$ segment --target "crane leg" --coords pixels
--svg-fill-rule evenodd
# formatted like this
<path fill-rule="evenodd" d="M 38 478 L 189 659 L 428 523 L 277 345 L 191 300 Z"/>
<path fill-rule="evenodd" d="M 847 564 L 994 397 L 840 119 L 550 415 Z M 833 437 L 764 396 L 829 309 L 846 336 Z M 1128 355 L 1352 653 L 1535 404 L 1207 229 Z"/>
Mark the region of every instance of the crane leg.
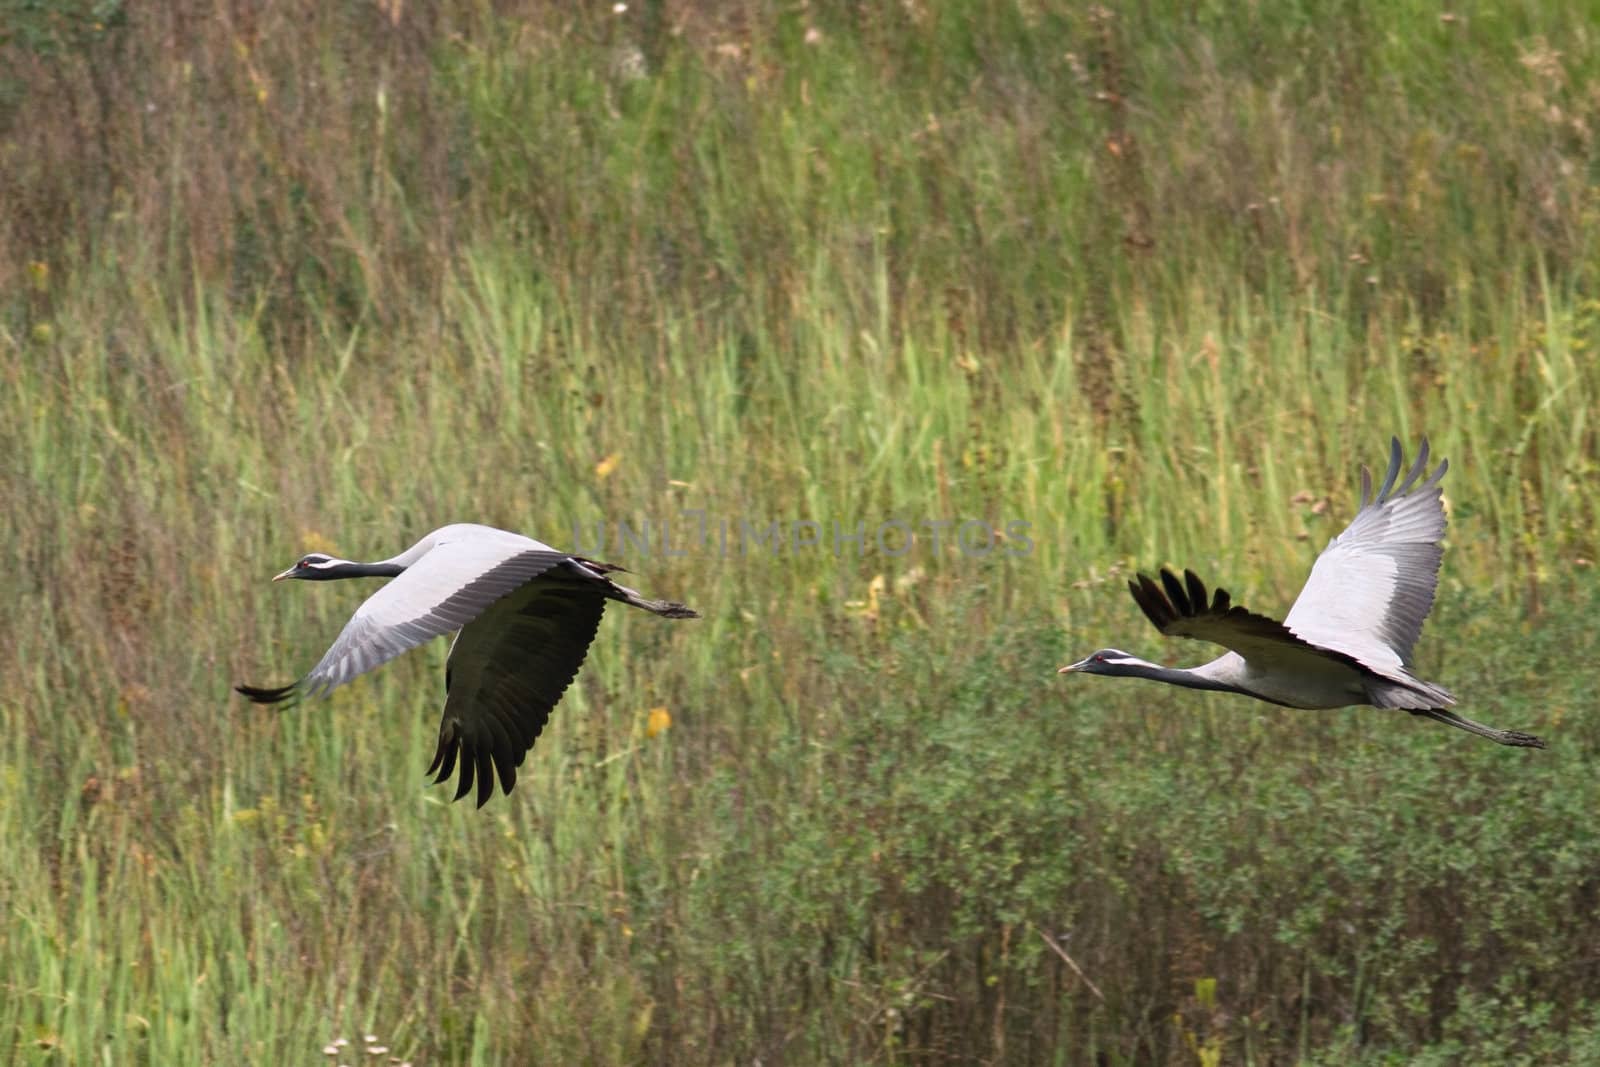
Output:
<path fill-rule="evenodd" d="M 1505 745 L 1519 747 L 1546 748 L 1545 742 L 1536 736 L 1518 731 L 1498 729 L 1443 709 L 1408 709 L 1412 714 L 1448 724 Z"/>

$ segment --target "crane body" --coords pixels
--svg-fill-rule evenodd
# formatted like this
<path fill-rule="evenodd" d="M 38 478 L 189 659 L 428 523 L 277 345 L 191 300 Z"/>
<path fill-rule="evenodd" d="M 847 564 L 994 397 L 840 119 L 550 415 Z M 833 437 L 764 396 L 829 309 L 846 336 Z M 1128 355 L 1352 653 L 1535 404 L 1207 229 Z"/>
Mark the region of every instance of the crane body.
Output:
<path fill-rule="evenodd" d="M 622 568 L 572 555 L 522 535 L 478 524 L 453 524 L 431 532 L 398 556 L 372 563 L 350 561 L 310 552 L 273 579 L 328 580 L 368 577 L 392 579 L 359 607 L 319 663 L 299 681 L 276 689 L 239 685 L 235 689 L 256 703 L 277 703 L 321 695 L 431 639 L 455 631 L 447 662 L 445 701 L 437 750 L 429 772 L 442 783 L 460 766 L 457 800 L 477 786 L 479 807 L 492 796 L 496 774 L 505 793 L 511 792 L 518 768 L 584 660 L 607 601 L 618 601 L 668 619 L 696 618 L 698 613 L 676 602 L 647 599 L 607 577 Z"/>
<path fill-rule="evenodd" d="M 1405 479 L 1398 482 L 1403 456 L 1398 439 L 1393 439 L 1386 478 L 1374 495 L 1369 471 L 1362 469 L 1362 505 L 1350 523 L 1322 552 L 1297 600 L 1281 622 L 1234 605 L 1225 589 L 1211 594 L 1191 570 L 1181 579 L 1163 567 L 1159 583 L 1142 573 L 1129 583 L 1130 594 L 1153 625 L 1163 634 L 1207 640 L 1230 649 L 1220 657 L 1194 668 L 1169 668 L 1108 647 L 1060 671 L 1146 679 L 1194 689 L 1229 692 L 1292 708 L 1327 709 L 1357 705 L 1403 710 L 1471 732 L 1508 746 L 1544 748 L 1544 741 L 1530 734 L 1491 727 L 1448 710 L 1457 702 L 1447 689 L 1413 674 L 1412 650 L 1434 601 L 1446 522 L 1439 484 L 1449 464 L 1443 462 L 1425 479 L 1429 449 L 1425 438 Z"/>

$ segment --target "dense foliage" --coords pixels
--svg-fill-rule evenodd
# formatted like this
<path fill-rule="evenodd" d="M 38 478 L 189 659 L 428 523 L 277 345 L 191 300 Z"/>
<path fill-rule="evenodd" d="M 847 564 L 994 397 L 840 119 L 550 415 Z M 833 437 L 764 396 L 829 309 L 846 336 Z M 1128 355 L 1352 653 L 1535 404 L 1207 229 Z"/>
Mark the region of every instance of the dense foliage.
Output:
<path fill-rule="evenodd" d="M 1524 2 L 1442 14 L 1437 4 L 707 3 L 217 4 L 0 0 L 0 525 L 9 625 L 0 644 L 1 1059 L 69 1063 L 313 1062 L 340 1035 L 344 1059 L 445 1063 L 1568 1063 L 1600 1059 L 1600 836 L 1594 711 L 1600 307 L 1592 295 L 1600 211 L 1600 45 L 1585 9 Z M 285 713 L 244 705 L 232 682 L 284 682 L 311 664 L 368 587 L 265 584 L 304 549 L 380 559 L 438 524 L 468 519 L 504 525 L 626 565 L 647 593 L 689 601 L 705 619 L 676 626 L 614 612 L 510 795 L 477 812 L 424 785 L 445 649 L 440 641 L 319 703 Z M 1188 565 L 1259 611 L 1285 610 L 1316 552 L 1354 510 L 1360 465 L 1426 433 L 1450 462 L 1451 544 L 1418 670 L 1457 691 L 1469 716 L 1546 736 L 1547 752 L 1516 751 L 1376 709 L 1315 714 L 1053 670 L 1106 643 L 1193 663 L 1209 651 L 1158 639 L 1122 591 L 1130 569 Z"/>

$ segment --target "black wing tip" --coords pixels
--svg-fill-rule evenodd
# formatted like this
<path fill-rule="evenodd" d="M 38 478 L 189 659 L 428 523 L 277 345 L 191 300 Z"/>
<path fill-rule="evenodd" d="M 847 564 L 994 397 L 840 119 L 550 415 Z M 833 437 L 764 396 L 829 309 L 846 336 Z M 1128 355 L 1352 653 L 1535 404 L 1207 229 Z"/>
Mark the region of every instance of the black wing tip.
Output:
<path fill-rule="evenodd" d="M 1362 510 L 1370 505 L 1381 505 L 1409 494 L 1436 486 L 1448 470 L 1448 458 L 1442 459 L 1430 474 L 1427 470 L 1431 449 L 1429 438 L 1424 433 L 1419 440 L 1417 453 L 1403 480 L 1399 476 L 1404 460 L 1404 449 L 1398 436 L 1391 436 L 1390 462 L 1384 479 L 1376 495 L 1369 498 L 1370 476 L 1366 467 L 1362 466 Z"/>
<path fill-rule="evenodd" d="M 1185 568 L 1181 581 L 1171 569 L 1163 567 L 1161 573 L 1162 581 L 1179 615 L 1186 618 L 1195 618 L 1208 613 L 1212 608 L 1212 595 L 1204 583 L 1192 569 Z M 1228 594 L 1223 590 L 1219 589 L 1215 591 L 1218 598 L 1223 601 L 1228 600 Z"/>
<path fill-rule="evenodd" d="M 1428 435 L 1424 434 L 1419 437 L 1417 457 L 1415 463 L 1419 468 L 1425 467 L 1430 453 L 1430 441 Z M 1392 439 L 1392 447 L 1399 447 L 1398 437 Z"/>
<path fill-rule="evenodd" d="M 1387 502 L 1394 489 L 1403 461 L 1403 449 L 1397 436 L 1392 436 L 1388 467 L 1373 502 L 1377 505 L 1381 505 Z"/>
<path fill-rule="evenodd" d="M 1129 580 L 1129 589 L 1133 598 L 1147 618 L 1158 631 L 1163 632 L 1179 616 L 1173 606 L 1156 582 L 1142 572 L 1137 574 L 1137 581 Z"/>
<path fill-rule="evenodd" d="M 1179 616 L 1188 616 L 1192 614 L 1188 596 L 1183 584 L 1169 568 L 1163 567 L 1160 572 L 1161 583 L 1165 590 L 1167 596 Z"/>
<path fill-rule="evenodd" d="M 1228 614 L 1234 610 L 1229 593 L 1220 587 L 1210 590 L 1193 570 L 1185 568 L 1182 580 L 1170 568 L 1164 567 L 1159 571 L 1160 583 L 1141 572 L 1128 582 L 1130 594 L 1156 629 L 1164 633 L 1179 619 L 1192 619 L 1214 614 L 1219 615 Z"/>
<path fill-rule="evenodd" d="M 273 704 L 290 700 L 298 694 L 298 683 L 292 683 L 283 687 L 271 688 L 256 687 L 243 684 L 234 685 L 234 690 L 257 704 Z"/>
<path fill-rule="evenodd" d="M 476 807 L 481 809 L 495 794 L 496 770 L 498 770 L 501 791 L 508 796 L 516 784 L 515 765 L 521 761 L 508 750 L 501 752 L 487 747 L 479 748 L 455 736 L 441 738 L 433 760 L 425 773 L 433 776 L 433 784 L 445 784 L 456 769 L 459 760 L 459 776 L 452 802 L 458 801 L 470 794 L 476 781 L 477 787 Z"/>

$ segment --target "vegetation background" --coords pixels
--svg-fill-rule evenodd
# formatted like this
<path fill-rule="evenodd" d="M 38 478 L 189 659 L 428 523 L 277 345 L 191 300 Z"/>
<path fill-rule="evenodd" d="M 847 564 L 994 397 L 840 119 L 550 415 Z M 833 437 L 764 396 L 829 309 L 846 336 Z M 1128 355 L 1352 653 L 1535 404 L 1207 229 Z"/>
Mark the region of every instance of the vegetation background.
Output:
<path fill-rule="evenodd" d="M 1600 727 L 1595 720 L 1600 184 L 1600 12 L 1593 3 L 1332 3 L 762 0 L 559 2 L 0 0 L 0 511 L 6 620 L 0 647 L 0 1059 L 18 1063 L 320 1063 L 368 1064 L 1600 1063 Z M 266 584 L 303 549 L 382 558 L 437 525 L 467 518 L 507 526 L 627 564 L 645 590 L 699 607 L 694 625 L 614 612 L 511 795 L 476 811 L 427 786 L 444 642 L 289 714 L 244 705 L 229 685 L 287 681 L 312 663 L 367 589 Z M 1153 635 L 1121 586 L 1130 569 L 1187 564 L 1260 611 L 1286 609 L 1317 551 L 1354 511 L 1360 463 L 1382 466 L 1391 433 L 1450 457 L 1451 544 L 1419 664 L 1483 720 L 1545 735 L 1549 751 L 1510 750 L 1389 712 L 1303 713 L 1135 683 L 1056 677 L 1054 667 L 1109 643 L 1189 663 L 1209 654 Z M 764 542 L 685 541 L 704 513 L 710 529 L 774 531 Z M 936 522 L 986 523 L 1013 536 L 960 543 Z"/>

